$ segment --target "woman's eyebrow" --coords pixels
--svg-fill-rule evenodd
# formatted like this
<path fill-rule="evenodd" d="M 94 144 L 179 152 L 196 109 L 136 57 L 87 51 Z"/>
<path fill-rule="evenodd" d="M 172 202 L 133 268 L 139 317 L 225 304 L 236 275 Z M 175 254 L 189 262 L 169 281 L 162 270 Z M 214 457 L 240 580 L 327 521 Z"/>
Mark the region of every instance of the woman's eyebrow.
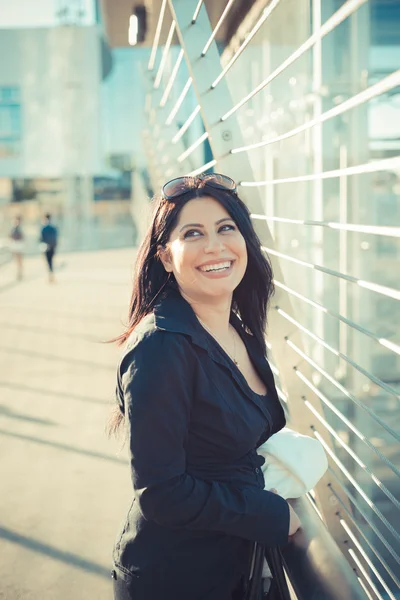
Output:
<path fill-rule="evenodd" d="M 204 228 L 204 226 L 203 224 L 195 223 L 191 223 L 183 225 L 181 229 L 180 228 L 180 232 L 184 229 L 188 227 L 197 227 Z"/>
<path fill-rule="evenodd" d="M 204 228 L 204 226 L 203 224 L 195 223 L 189 223 L 191 224 L 186 224 L 181 227 L 180 232 L 184 229 L 188 227 L 195 227 Z M 218 225 L 226 221 L 232 221 L 234 220 L 230 217 L 225 217 L 221 219 L 217 221 L 216 221 L 215 225 Z"/>

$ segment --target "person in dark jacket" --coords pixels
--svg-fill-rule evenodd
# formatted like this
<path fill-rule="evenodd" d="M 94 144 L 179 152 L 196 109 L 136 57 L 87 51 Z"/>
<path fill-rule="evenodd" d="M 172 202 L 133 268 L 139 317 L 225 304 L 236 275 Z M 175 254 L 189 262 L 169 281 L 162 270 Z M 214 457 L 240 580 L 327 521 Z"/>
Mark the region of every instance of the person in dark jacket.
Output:
<path fill-rule="evenodd" d="M 255 542 L 269 548 L 284 545 L 300 525 L 297 515 L 285 500 L 272 491 L 267 491 L 261 469 L 264 459 L 257 454 L 257 448 L 285 425 L 284 413 L 279 401 L 266 355 L 265 331 L 267 305 L 273 290 L 271 267 L 252 225 L 248 209 L 237 195 L 235 182 L 224 175 L 212 174 L 175 179 L 164 186 L 162 195 L 155 201 L 153 220 L 138 253 L 127 331 L 117 339 L 125 345 L 117 375 L 117 405 L 111 429 L 115 431 L 124 419 L 128 433 L 133 494 L 132 502 L 114 547 L 112 572 L 115 600 L 228 600 L 243 598 Z"/>
<path fill-rule="evenodd" d="M 49 273 L 49 282 L 54 284 L 54 272 L 53 261 L 56 250 L 58 238 L 58 231 L 56 227 L 51 223 L 51 214 L 46 214 L 45 217 L 44 224 L 41 230 L 40 241 L 44 247 L 44 251 Z"/>

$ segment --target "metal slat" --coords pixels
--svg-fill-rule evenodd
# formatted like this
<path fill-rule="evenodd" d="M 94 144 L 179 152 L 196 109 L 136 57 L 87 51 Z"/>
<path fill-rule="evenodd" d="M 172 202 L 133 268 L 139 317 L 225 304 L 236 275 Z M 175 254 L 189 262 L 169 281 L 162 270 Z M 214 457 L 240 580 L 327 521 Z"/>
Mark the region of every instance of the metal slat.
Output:
<path fill-rule="evenodd" d="M 179 110 L 192 84 L 192 79 L 193 78 L 189 77 L 175 105 L 171 111 L 165 123 L 167 126 L 171 125 Z"/>
<path fill-rule="evenodd" d="M 400 155 L 394 157 L 377 160 L 349 167 L 346 167 L 329 171 L 323 171 L 306 175 L 277 179 L 258 181 L 239 181 L 238 185 L 245 187 L 259 187 L 272 186 L 280 184 L 309 182 L 335 178 L 343 176 L 350 176 L 389 170 L 397 170 L 400 165 Z"/>
<path fill-rule="evenodd" d="M 294 325 L 301 331 L 310 337 L 334 355 L 342 359 L 378 386 L 399 400 L 399 393 L 393 388 L 369 372 L 359 365 L 349 357 L 340 351 L 337 350 L 328 344 L 321 338 L 309 330 L 277 306 L 275 308 L 282 317 L 286 319 Z"/>
<path fill-rule="evenodd" d="M 175 65 L 173 69 L 169 80 L 167 84 L 163 95 L 160 101 L 159 107 L 162 108 L 166 105 L 167 102 L 175 81 L 181 64 L 184 56 L 183 50 L 181 49 L 178 55 Z"/>
<path fill-rule="evenodd" d="M 368 496 L 355 479 L 349 472 L 340 460 L 329 447 L 318 432 L 314 430 L 314 436 L 318 439 L 325 449 L 326 451 L 341 471 L 346 478 L 357 491 L 383 524 L 385 525 L 395 539 L 400 543 L 400 533 L 396 531 L 392 525 L 384 516 L 381 511 L 377 508 L 375 504 Z"/>
<path fill-rule="evenodd" d="M 352 401 L 357 406 L 367 412 L 372 419 L 381 426 L 398 441 L 400 441 L 400 435 L 396 432 L 385 422 L 380 419 L 376 413 L 365 404 L 357 398 L 343 386 L 338 382 L 328 373 L 302 351 L 299 347 L 294 344 L 291 340 L 287 339 L 286 342 L 294 351 L 310 365 L 322 375 L 340 391 L 344 395 Z"/>
<path fill-rule="evenodd" d="M 342 510 L 344 510 L 350 521 L 352 525 L 357 531 L 358 535 L 360 535 L 369 548 L 373 553 L 384 568 L 395 584 L 400 588 L 400 581 L 393 572 L 389 566 L 369 540 L 358 524 L 356 522 L 353 517 L 351 513 L 333 489 L 332 491 L 337 500 L 340 504 Z M 360 511 L 360 514 L 363 514 L 358 508 L 356 509 Z"/>
<path fill-rule="evenodd" d="M 350 549 L 348 551 L 350 555 L 353 559 L 358 568 L 361 572 L 364 577 L 364 578 L 368 583 L 371 588 L 374 592 L 376 596 L 379 600 L 384 600 L 380 594 L 372 580 L 355 553 L 354 550 Z"/>
<path fill-rule="evenodd" d="M 400 69 L 375 84 L 346 100 L 335 107 L 321 114 L 318 118 L 308 121 L 302 125 L 295 128 L 284 134 L 275 137 L 271 139 L 237 148 L 231 150 L 232 154 L 244 152 L 268 146 L 290 138 L 294 136 L 309 130 L 316 126 L 321 124 L 354 108 L 392 89 L 400 84 Z"/>
<path fill-rule="evenodd" d="M 162 0 L 162 2 L 156 29 L 155 36 L 153 43 L 152 49 L 148 65 L 148 70 L 151 71 L 154 69 L 157 51 L 164 17 L 167 1 L 168 0 Z"/>
<path fill-rule="evenodd" d="M 186 150 L 178 157 L 177 161 L 180 163 L 182 162 L 192 154 L 198 147 L 199 146 L 207 140 L 209 136 L 208 132 L 205 132 Z"/>
<path fill-rule="evenodd" d="M 257 220 L 264 220 L 292 224 L 297 224 L 301 225 L 326 227 L 332 229 L 352 232 L 386 236 L 398 238 L 400 237 L 400 227 L 378 226 L 363 225 L 348 223 L 318 221 L 283 218 L 274 216 L 251 214 L 251 218 Z"/>
<path fill-rule="evenodd" d="M 201 8 L 203 3 L 203 0 L 199 0 L 194 12 L 191 22 L 191 23 L 193 26 L 196 22 Z"/>
<path fill-rule="evenodd" d="M 322 392 L 316 388 L 308 378 L 303 375 L 299 369 L 296 369 L 296 373 L 299 377 L 322 401 L 347 427 L 369 448 L 383 461 L 388 468 L 390 468 L 395 475 L 400 478 L 400 470 L 371 442 L 367 439 L 365 435 L 360 432 L 339 409 L 330 402 Z"/>
<path fill-rule="evenodd" d="M 273 255 L 317 271 L 354 283 L 361 287 L 389 297 L 398 300 L 400 299 L 400 290 L 399 290 L 371 282 L 359 279 L 355 277 L 318 265 L 301 260 L 286 254 L 265 246 L 261 248 L 268 254 Z"/>
<path fill-rule="evenodd" d="M 374 599 L 369 592 L 365 584 L 361 578 L 359 577 L 358 576 L 358 580 L 360 584 L 360 585 L 365 593 L 366 596 L 368 600 L 374 600 Z"/>
<path fill-rule="evenodd" d="M 202 57 L 204 57 L 208 51 L 213 41 L 221 26 L 225 20 L 231 8 L 235 1 L 236 0 L 228 0 L 228 2 L 224 10 L 213 31 L 211 35 L 205 45 L 202 51 L 201 56 Z"/>
<path fill-rule="evenodd" d="M 384 535 L 380 532 L 367 515 L 353 495 L 347 488 L 340 480 L 330 467 L 328 467 L 330 474 L 334 477 L 336 482 L 340 487 L 346 496 L 356 508 L 363 517 L 370 528 L 389 552 L 396 562 L 400 565 L 400 557 L 397 553 L 388 542 Z M 333 494 L 337 499 L 338 494 L 332 489 Z M 332 488 L 332 484 L 327 485 Z"/>
<path fill-rule="evenodd" d="M 351 328 L 369 337 L 383 346 L 393 351 L 398 354 L 400 354 L 400 347 L 386 339 L 380 337 L 358 324 L 330 309 L 317 302 L 306 297 L 278 281 L 274 279 L 274 285 L 284 290 L 288 293 L 305 302 L 311 306 L 339 320 Z"/>
<path fill-rule="evenodd" d="M 184 134 L 193 122 L 195 118 L 200 112 L 200 107 L 201 106 L 197 105 L 185 122 L 180 128 L 176 134 L 172 139 L 172 143 L 175 144 Z"/>
<path fill-rule="evenodd" d="M 250 42 L 278 5 L 281 0 L 272 0 L 264 10 L 262 15 L 256 23 L 238 49 L 229 61 L 227 65 L 223 69 L 219 76 L 214 80 L 211 86 L 211 89 L 215 89 L 218 84 L 222 81 L 228 72 L 235 63 Z"/>
<path fill-rule="evenodd" d="M 200 174 L 209 169 L 215 166 L 217 162 L 215 159 L 214 159 L 198 168 L 193 170 L 185 175 L 187 176 L 191 176 L 193 177 Z"/>
<path fill-rule="evenodd" d="M 168 34 L 168 35 L 166 44 L 163 51 L 162 57 L 156 77 L 154 83 L 154 89 L 158 89 L 160 85 L 169 53 L 172 40 L 175 30 L 176 24 L 173 20 Z"/>
<path fill-rule="evenodd" d="M 340 519 L 340 523 L 347 533 L 366 563 L 387 593 L 390 599 L 391 600 L 396 600 L 396 599 L 376 568 L 372 561 L 370 559 L 357 539 L 344 519 Z"/>
<path fill-rule="evenodd" d="M 224 121 L 233 115 L 239 109 L 274 80 L 307 51 L 312 48 L 315 44 L 329 33 L 338 25 L 359 8 L 363 4 L 368 0 L 348 0 L 336 12 L 322 25 L 318 32 L 313 34 L 294 52 L 270 75 L 251 92 L 231 109 L 221 117 L 221 121 Z"/>
<path fill-rule="evenodd" d="M 305 400 L 305 404 L 323 426 L 345 450 L 370 478 L 387 497 L 398 510 L 400 510 L 400 503 L 387 488 L 377 477 L 365 463 L 363 463 L 356 453 L 348 446 L 321 415 L 314 408 L 309 401 Z"/>

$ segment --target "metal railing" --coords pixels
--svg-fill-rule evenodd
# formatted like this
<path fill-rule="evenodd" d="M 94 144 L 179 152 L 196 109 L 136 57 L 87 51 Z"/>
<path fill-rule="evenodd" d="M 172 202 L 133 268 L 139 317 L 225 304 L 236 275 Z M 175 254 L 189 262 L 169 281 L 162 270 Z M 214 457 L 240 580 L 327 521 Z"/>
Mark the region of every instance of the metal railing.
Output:
<path fill-rule="evenodd" d="M 302 523 L 302 529 L 293 539 L 291 543 L 282 549 L 282 553 L 285 569 L 294 593 L 298 599 L 311 600 L 358 600 L 364 597 L 359 588 L 359 582 L 352 569 L 345 557 L 340 551 L 326 528 L 312 506 L 312 502 L 302 498 L 291 502 Z"/>
<path fill-rule="evenodd" d="M 184 174 L 197 174 L 213 169 L 230 175 L 240 184 L 239 192 L 251 210 L 254 224 L 273 265 L 276 291 L 269 321 L 268 344 L 279 395 L 295 428 L 320 440 L 329 456 L 330 470 L 310 496 L 295 503 L 305 529 L 284 551 L 285 567 L 298 599 L 317 600 L 364 598 L 393 599 L 400 584 L 400 536 L 398 524 L 400 470 L 398 464 L 400 436 L 390 416 L 398 410 L 400 375 L 389 380 L 366 363 L 361 349 L 370 343 L 379 356 L 393 356 L 399 369 L 400 346 L 390 339 L 394 330 L 380 332 L 362 316 L 362 310 L 384 299 L 393 308 L 400 298 L 400 292 L 394 285 L 378 280 L 372 270 L 368 277 L 358 270 L 362 262 L 353 259 L 353 253 L 362 251 L 351 236 L 363 235 L 395 240 L 400 237 L 399 225 L 363 224 L 351 206 L 360 202 L 366 186 L 358 179 L 400 170 L 400 155 L 369 158 L 358 141 L 353 143 L 352 161 L 349 165 L 349 144 L 339 143 L 337 165 L 325 166 L 323 152 L 326 139 L 322 130 L 345 117 L 354 139 L 354 124 L 370 102 L 400 86 L 400 69 L 369 85 L 361 78 L 350 82 L 350 97 L 339 96 L 333 108 L 327 102 L 323 84 L 322 46 L 342 24 L 347 24 L 357 32 L 351 40 L 351 51 L 358 56 L 364 53 L 358 33 L 365 25 L 368 0 L 346 0 L 334 14 L 326 14 L 322 0 L 309 0 L 311 29 L 296 49 L 265 73 L 259 70 L 261 82 L 245 95 L 231 74 L 241 63 L 257 65 L 257 54 L 246 63 L 253 42 L 267 28 L 265 38 L 273 35 L 275 20 L 282 17 L 287 0 L 256 0 L 244 25 L 220 57 L 215 38 L 235 2 L 228 0 L 213 31 L 204 0 L 163 0 L 147 74 L 146 116 L 148 124 L 144 139 L 152 185 L 156 190 L 165 180 Z M 260 140 L 254 140 L 254 129 L 246 135 L 244 109 L 252 116 L 256 100 L 306 56 L 309 60 L 312 89 L 296 100 L 310 105 L 307 120 L 282 132 L 272 131 Z M 308 172 L 277 176 L 276 156 L 282 143 L 288 143 L 304 135 L 305 145 L 313 144 Z M 324 214 L 324 182 L 337 184 L 338 214 L 335 218 Z M 299 190 L 303 185 L 302 202 L 278 205 L 275 194 L 284 189 Z M 331 264 L 325 235 L 337 233 L 337 266 Z M 158 48 L 160 27 L 168 20 L 171 32 L 163 49 Z M 301 254 L 284 241 L 294 233 L 305 240 Z M 170 45 L 176 32 L 181 46 Z M 237 90 L 243 97 L 234 100 Z"/>

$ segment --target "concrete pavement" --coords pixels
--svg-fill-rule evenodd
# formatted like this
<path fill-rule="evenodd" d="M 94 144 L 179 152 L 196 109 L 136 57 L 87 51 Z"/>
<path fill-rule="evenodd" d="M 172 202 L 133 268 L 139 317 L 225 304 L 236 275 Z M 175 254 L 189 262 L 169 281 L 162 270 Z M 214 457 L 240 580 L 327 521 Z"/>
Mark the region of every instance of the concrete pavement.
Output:
<path fill-rule="evenodd" d="M 24 282 L 14 283 L 13 265 L 4 266 L 0 272 L 0 535 L 0 600 L 108 600 L 112 598 L 110 571 L 112 546 L 118 529 L 126 514 L 131 498 L 131 487 L 126 448 L 121 450 L 121 442 L 110 441 L 105 434 L 105 425 L 114 401 L 115 369 L 120 350 L 116 346 L 100 342 L 120 333 L 127 312 L 134 250 L 113 250 L 58 256 L 57 284 L 49 285 L 42 257 L 26 260 Z"/>

